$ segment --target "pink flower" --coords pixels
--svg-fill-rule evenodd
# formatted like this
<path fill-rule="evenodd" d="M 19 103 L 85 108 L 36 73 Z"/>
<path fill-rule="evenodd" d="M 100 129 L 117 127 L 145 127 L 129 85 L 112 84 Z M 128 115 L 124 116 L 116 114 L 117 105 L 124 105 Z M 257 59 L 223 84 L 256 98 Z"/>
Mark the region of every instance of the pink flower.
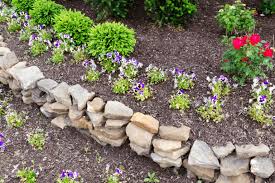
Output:
<path fill-rule="evenodd" d="M 273 54 L 273 53 L 272 49 L 268 48 L 263 52 L 263 56 L 272 58 Z"/>
<path fill-rule="evenodd" d="M 258 34 L 252 34 L 250 38 L 250 42 L 252 46 L 253 44 L 253 46 L 257 44 L 261 41 L 260 35 Z"/>
<path fill-rule="evenodd" d="M 238 38 L 233 39 L 232 43 L 234 48 L 238 50 L 244 45 L 242 38 L 236 37 Z"/>

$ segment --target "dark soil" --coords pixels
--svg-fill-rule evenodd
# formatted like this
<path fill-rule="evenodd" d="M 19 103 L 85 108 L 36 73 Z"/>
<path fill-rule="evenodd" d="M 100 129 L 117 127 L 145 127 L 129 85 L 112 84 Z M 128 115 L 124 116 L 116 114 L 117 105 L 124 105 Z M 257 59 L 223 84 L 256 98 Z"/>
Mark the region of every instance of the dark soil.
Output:
<path fill-rule="evenodd" d="M 192 127 L 191 141 L 199 138 L 211 145 L 223 144 L 229 141 L 239 144 L 254 144 L 263 143 L 271 147 L 271 157 L 275 162 L 275 131 L 274 127 L 263 127 L 247 117 L 244 110 L 248 105 L 250 85 L 234 89 L 226 100 L 224 110 L 226 119 L 220 123 L 206 122 L 202 121 L 196 113 L 194 107 L 198 105 L 207 94 L 208 90 L 206 78 L 223 74 L 220 70 L 219 65 L 225 47 L 219 42 L 223 31 L 218 27 L 215 17 L 217 11 L 224 3 L 234 1 L 208 0 L 199 1 L 198 13 L 191 21 L 186 28 L 158 27 L 149 20 L 142 8 L 142 1 L 138 0 L 130 13 L 130 18 L 121 21 L 136 30 L 138 42 L 133 56 L 146 65 L 153 64 L 159 67 L 166 68 L 178 67 L 194 71 L 197 75 L 196 86 L 190 93 L 194 100 L 194 106 L 190 111 L 183 113 L 169 109 L 168 101 L 173 91 L 173 83 L 172 78 L 161 85 L 153 86 L 154 92 L 154 98 L 144 102 L 136 102 L 131 95 L 123 96 L 114 95 L 111 91 L 111 86 L 106 76 L 102 77 L 100 81 L 94 84 L 82 82 L 80 78 L 85 71 L 81 64 L 73 64 L 69 61 L 59 65 L 47 64 L 46 60 L 51 56 L 47 53 L 37 58 L 33 58 L 29 55 L 27 44 L 20 43 L 16 34 L 9 35 L 1 25 L 1 33 L 6 39 L 9 48 L 15 51 L 18 57 L 23 61 L 28 61 L 30 65 L 37 65 L 47 77 L 59 81 L 65 81 L 71 84 L 79 83 L 84 87 L 95 92 L 106 100 L 116 100 L 121 101 L 135 110 L 153 115 L 163 124 L 178 126 L 182 124 Z M 13 102 L 19 110 L 31 111 L 29 123 L 24 128 L 17 130 L 5 128 L 4 124 L 0 124 L 0 129 L 11 136 L 12 144 L 9 148 L 8 153 L 4 153 L 0 158 L 0 167 L 1 171 L 0 176 L 5 174 L 10 175 L 14 165 L 26 161 L 29 165 L 32 158 L 45 169 L 39 177 L 39 182 L 53 182 L 53 178 L 61 169 L 71 169 L 78 170 L 86 182 L 100 182 L 107 163 L 114 167 L 121 163 L 126 168 L 125 179 L 129 183 L 142 182 L 147 172 L 151 170 L 156 171 L 164 183 L 191 182 L 185 176 L 175 176 L 172 169 L 162 170 L 157 165 L 147 158 L 138 156 L 132 152 L 127 144 L 120 148 L 102 147 L 90 138 L 82 135 L 74 129 L 59 130 L 51 127 L 49 120 L 41 116 L 37 107 L 24 105 L 17 99 Z M 34 151 L 25 141 L 26 133 L 37 127 L 43 128 L 49 135 L 45 150 L 41 152 Z M 275 44 L 272 40 L 275 34 L 275 15 L 268 17 L 257 16 L 257 27 L 256 32 L 260 33 L 263 39 L 268 40 Z M 94 19 L 95 14 L 90 7 L 77 0 L 57 0 L 67 7 L 81 10 Z M 101 163 L 96 163 L 95 156 L 97 151 L 105 160 Z M 269 73 L 269 80 L 275 84 L 275 73 Z M 275 183 L 275 174 L 267 181 Z M 90 150 L 87 154 L 83 149 L 87 147 Z M 10 178 L 8 182 L 16 182 L 15 179 Z M 249 6 L 254 7 L 255 3 L 248 3 Z M 45 161 L 41 160 L 46 157 Z"/>

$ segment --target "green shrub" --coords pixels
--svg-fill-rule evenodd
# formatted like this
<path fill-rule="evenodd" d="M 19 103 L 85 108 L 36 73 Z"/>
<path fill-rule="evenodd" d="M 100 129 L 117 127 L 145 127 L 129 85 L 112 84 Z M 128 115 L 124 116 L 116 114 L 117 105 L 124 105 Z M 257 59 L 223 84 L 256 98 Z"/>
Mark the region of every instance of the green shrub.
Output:
<path fill-rule="evenodd" d="M 101 20 L 106 18 L 110 16 L 121 17 L 119 18 L 124 18 L 126 17 L 128 13 L 128 9 L 131 4 L 132 4 L 133 0 L 84 0 L 87 2 L 92 5 L 93 9 L 94 7 L 97 13 L 97 19 Z"/>
<path fill-rule="evenodd" d="M 93 25 L 93 21 L 88 17 L 83 14 L 80 11 L 64 10 L 60 12 L 60 14 L 55 16 L 54 21 L 54 26 L 53 24 L 54 30 L 58 33 L 69 34 L 74 40 L 77 45 L 83 44 L 83 43 L 87 42 L 87 41 L 89 37 L 89 33 L 92 25 Z"/>
<path fill-rule="evenodd" d="M 10 6 L 12 2 L 12 0 L 2 0 L 6 5 Z"/>
<path fill-rule="evenodd" d="M 107 23 L 99 24 L 91 29 L 90 37 L 88 45 L 88 49 L 89 53 L 93 56 L 98 56 L 102 54 L 105 54 L 109 52 L 118 51 L 121 55 L 126 56 L 133 52 L 135 44 L 136 44 L 135 33 L 133 29 L 129 29 L 128 27 L 121 23 L 109 22 L 105 22 Z"/>
<path fill-rule="evenodd" d="M 176 0 L 178 1 L 172 0 L 145 0 L 145 9 L 148 14 L 161 25 L 163 24 L 170 23 L 176 25 L 184 24 L 187 19 L 194 14 L 197 10 L 196 5 L 194 4 L 189 0 Z"/>
<path fill-rule="evenodd" d="M 275 1 L 273 0 L 262 0 L 260 6 L 260 8 L 261 12 L 267 15 L 275 13 Z"/>
<path fill-rule="evenodd" d="M 36 0 L 12 0 L 12 4 L 16 9 L 18 11 L 22 11 L 27 12 L 32 9 L 33 5 L 35 1 Z"/>
<path fill-rule="evenodd" d="M 36 0 L 36 1 L 33 5 L 33 9 L 29 11 L 33 21 L 37 24 L 51 25 L 53 22 L 54 16 L 59 14 L 62 9 L 64 9 L 64 7 L 50 0 Z"/>
<path fill-rule="evenodd" d="M 37 175 L 35 171 L 36 170 L 34 170 L 30 168 L 23 168 L 25 169 L 18 170 L 17 173 L 17 177 L 21 179 L 19 180 L 23 183 L 36 183 L 37 181 Z"/>
<path fill-rule="evenodd" d="M 246 5 L 240 2 L 242 1 L 238 0 L 232 5 L 226 4 L 223 9 L 220 9 L 216 18 L 217 18 L 219 25 L 227 31 L 225 32 L 232 34 L 236 34 L 246 32 L 251 32 L 254 30 L 256 22 L 255 21 L 253 15 L 253 11 L 250 10 L 245 8 Z"/>
<path fill-rule="evenodd" d="M 131 87 L 131 82 L 127 79 L 123 78 L 119 78 L 121 79 L 116 80 L 113 85 L 112 90 L 114 93 L 119 94 L 125 94 L 129 92 L 127 91 L 129 91 Z"/>

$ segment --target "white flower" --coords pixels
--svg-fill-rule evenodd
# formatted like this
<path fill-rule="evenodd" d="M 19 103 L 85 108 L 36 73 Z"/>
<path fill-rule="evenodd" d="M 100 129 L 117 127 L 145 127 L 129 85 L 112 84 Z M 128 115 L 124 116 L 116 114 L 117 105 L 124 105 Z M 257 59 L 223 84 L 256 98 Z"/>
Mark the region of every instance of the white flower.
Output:
<path fill-rule="evenodd" d="M 208 76 L 207 75 L 206 80 L 209 82 L 211 82 L 211 78 Z"/>

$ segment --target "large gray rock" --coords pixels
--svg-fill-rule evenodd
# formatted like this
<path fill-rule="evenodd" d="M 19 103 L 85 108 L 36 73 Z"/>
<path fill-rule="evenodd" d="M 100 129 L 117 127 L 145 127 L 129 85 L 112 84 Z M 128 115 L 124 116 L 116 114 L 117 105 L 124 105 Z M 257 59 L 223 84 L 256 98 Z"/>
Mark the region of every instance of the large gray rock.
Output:
<path fill-rule="evenodd" d="M 105 104 L 104 100 L 103 99 L 99 97 L 95 97 L 92 101 L 88 101 L 87 104 L 87 111 L 90 112 L 94 113 L 95 112 L 103 112 L 103 111 Z"/>
<path fill-rule="evenodd" d="M 90 120 L 94 127 L 99 127 L 104 126 L 105 121 L 106 121 L 102 112 L 95 113 L 87 112 L 86 112 Z"/>
<path fill-rule="evenodd" d="M 122 120 L 128 120 L 132 117 L 133 113 L 133 110 L 125 105 L 117 101 L 108 101 L 106 105 L 105 106 L 104 116 L 109 119 Z"/>
<path fill-rule="evenodd" d="M 159 130 L 159 134 L 161 138 L 169 140 L 188 141 L 190 134 L 190 130 L 192 130 L 188 127 L 183 125 L 179 128 L 171 126 L 160 126 Z"/>
<path fill-rule="evenodd" d="M 182 145 L 181 141 L 176 141 L 161 139 L 154 139 L 152 143 L 154 147 L 154 149 L 166 152 L 171 152 L 176 151 L 180 149 L 181 149 Z"/>
<path fill-rule="evenodd" d="M 131 149 L 137 153 L 137 154 L 141 156 L 145 156 L 149 155 L 151 147 L 150 149 L 150 147 L 148 148 L 144 148 L 132 142 L 130 144 Z"/>
<path fill-rule="evenodd" d="M 126 133 L 129 138 L 130 142 L 140 146 L 147 149 L 151 147 L 151 143 L 153 136 L 154 135 L 150 133 L 143 129 L 138 127 L 135 125 L 131 123 L 129 123 L 126 128 Z"/>
<path fill-rule="evenodd" d="M 81 118 L 84 114 L 85 111 L 84 110 L 80 111 L 78 110 L 77 106 L 70 106 L 68 115 L 71 120 L 77 120 Z"/>
<path fill-rule="evenodd" d="M 1 60 L 4 58 L 2 58 L 5 54 L 10 53 L 11 53 L 10 49 L 6 47 L 0 47 L 0 58 L 0 62 L 3 62 Z"/>
<path fill-rule="evenodd" d="M 41 106 L 45 104 L 47 102 L 46 97 L 46 93 L 37 88 L 36 88 L 32 90 L 32 99 L 37 105 Z"/>
<path fill-rule="evenodd" d="M 155 153 L 151 153 L 151 157 L 153 161 L 159 164 L 161 168 L 175 167 L 179 167 L 177 168 L 181 167 L 182 163 L 182 162 L 181 158 L 176 159 L 178 160 L 173 160 L 168 158 L 162 157 Z"/>
<path fill-rule="evenodd" d="M 65 116 L 59 116 L 55 118 L 51 121 L 51 124 L 60 128 L 63 129 L 67 126 L 68 126 L 67 120 Z"/>
<path fill-rule="evenodd" d="M 93 92 L 89 93 L 88 90 L 82 87 L 78 84 L 77 84 L 70 87 L 69 86 L 68 93 L 72 96 L 73 100 L 73 104 L 78 106 L 78 110 L 83 110 L 86 106 L 88 101 L 92 99 L 95 95 L 95 93 Z"/>
<path fill-rule="evenodd" d="M 181 149 L 170 152 L 167 152 L 156 149 L 154 149 L 154 152 L 159 155 L 163 157 L 168 158 L 175 160 L 183 156 L 188 153 L 191 147 L 191 146 L 192 145 L 188 144 L 186 145 L 182 148 Z"/>
<path fill-rule="evenodd" d="M 219 169 L 220 166 L 217 158 L 214 154 L 210 147 L 204 142 L 199 140 L 196 140 L 193 145 L 190 152 L 188 159 L 188 164 L 198 166 L 205 168 L 215 169 Z"/>
<path fill-rule="evenodd" d="M 44 78 L 44 76 L 43 74 L 38 67 L 34 66 L 30 66 L 32 67 L 22 68 L 20 68 L 16 69 L 16 72 L 12 73 L 13 77 L 19 82 L 22 89 L 25 90 L 32 89 L 36 87 L 36 82 Z"/>
<path fill-rule="evenodd" d="M 232 153 L 235 149 L 235 147 L 232 142 L 228 142 L 225 146 L 213 146 L 212 149 L 215 155 L 219 158 L 223 158 L 227 156 Z"/>
<path fill-rule="evenodd" d="M 198 178 L 203 180 L 210 181 L 210 182 L 214 181 L 215 177 L 215 170 L 213 169 L 203 168 L 201 167 L 188 164 L 188 160 L 186 158 L 183 162 L 183 166 L 188 170 L 195 174 Z"/>
<path fill-rule="evenodd" d="M 51 89 L 50 94 L 54 97 L 56 101 L 60 103 L 66 105 L 64 106 L 70 107 L 72 104 L 71 98 L 68 92 L 69 87 L 70 87 L 67 83 L 63 82 L 61 83 L 56 87 L 52 90 Z"/>
<path fill-rule="evenodd" d="M 51 90 L 55 88 L 58 84 L 57 82 L 51 79 L 43 79 L 37 82 L 37 84 L 38 88 L 42 91 L 47 92 L 45 93 L 49 94 Z"/>
<path fill-rule="evenodd" d="M 0 57 L 0 67 L 5 70 L 12 67 L 13 66 L 19 62 L 18 58 L 17 57 L 14 52 L 8 52 L 2 57 Z M 1 54 L 1 46 L 0 48 L 0 56 Z"/>
<path fill-rule="evenodd" d="M 247 172 L 249 172 L 249 159 L 242 159 L 234 155 L 229 155 L 231 156 L 226 157 L 223 159 L 221 159 L 221 165 L 220 169 L 221 173 L 222 174 L 226 176 L 237 176 Z"/>
<path fill-rule="evenodd" d="M 245 145 L 237 146 L 239 145 L 234 146 L 236 147 L 236 152 L 238 157 L 244 158 L 248 158 L 258 156 L 267 156 L 269 154 L 270 148 L 267 146 L 263 144 L 259 144 L 258 146 L 252 145 L 254 144 L 248 144 L 250 145 Z"/>
<path fill-rule="evenodd" d="M 122 128 L 122 127 L 127 125 L 129 122 L 130 121 L 121 120 L 117 120 L 107 119 L 106 124 L 105 122 L 105 127 L 107 128 L 114 129 L 118 129 Z"/>
<path fill-rule="evenodd" d="M 216 183 L 253 183 L 253 181 L 248 174 L 243 174 L 236 176 L 228 177 L 221 174 L 220 175 L 216 181 Z"/>
<path fill-rule="evenodd" d="M 263 157 L 254 157 L 250 162 L 251 167 L 251 171 L 253 174 L 262 178 L 269 178 L 274 172 L 275 171 L 273 163 L 271 159 Z"/>

